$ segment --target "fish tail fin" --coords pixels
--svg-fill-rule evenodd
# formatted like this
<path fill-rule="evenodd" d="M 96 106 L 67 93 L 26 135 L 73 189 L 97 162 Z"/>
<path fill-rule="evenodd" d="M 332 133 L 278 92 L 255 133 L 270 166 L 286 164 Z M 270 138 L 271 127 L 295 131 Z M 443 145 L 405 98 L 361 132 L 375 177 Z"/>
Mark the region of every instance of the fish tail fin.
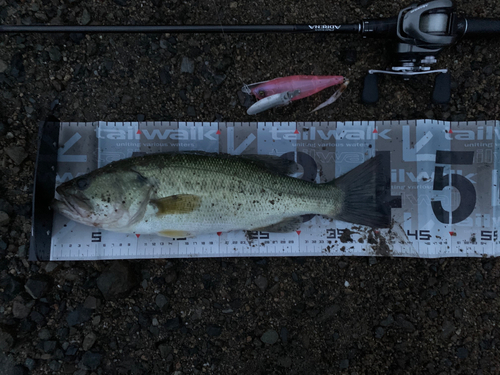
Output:
<path fill-rule="evenodd" d="M 391 211 L 389 206 L 385 201 L 387 190 L 390 186 L 390 182 L 385 175 L 382 166 L 382 156 L 379 155 L 366 161 L 344 175 L 330 183 L 340 189 L 344 194 L 344 199 L 339 213 L 335 215 L 336 219 L 356 224 L 369 226 L 373 228 L 378 228 L 389 227 L 391 223 Z"/>

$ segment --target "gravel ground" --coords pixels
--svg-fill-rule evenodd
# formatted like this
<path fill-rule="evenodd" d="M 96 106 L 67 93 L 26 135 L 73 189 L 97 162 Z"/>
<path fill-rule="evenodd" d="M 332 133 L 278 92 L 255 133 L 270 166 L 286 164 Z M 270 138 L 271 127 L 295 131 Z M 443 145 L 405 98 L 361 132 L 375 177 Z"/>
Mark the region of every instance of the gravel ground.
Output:
<path fill-rule="evenodd" d="M 376 120 L 431 118 L 445 120 L 499 119 L 500 40 L 465 40 L 443 52 L 438 65 L 453 70 L 451 104 L 438 107 L 430 104 L 432 78 L 423 77 L 403 84 L 395 78 L 385 78 L 380 86 L 381 101 L 375 106 L 363 106 L 359 100 L 363 78 L 369 68 L 386 68 L 391 45 L 385 40 L 364 40 L 358 36 L 304 35 L 77 35 L 0 35 L 0 374 L 288 374 L 500 374 L 499 325 L 500 262 L 496 259 L 442 259 L 438 260 L 371 258 L 196 259 L 113 262 L 79 262 L 43 263 L 26 261 L 31 220 L 31 204 L 38 121 L 45 118 L 56 98 L 61 104 L 54 115 L 66 121 L 177 120 L 185 121 Z M 390 17 L 409 3 L 401 0 L 302 1 L 202 1 L 118 0 L 103 2 L 87 0 L 0 0 L 0 22 L 4 24 L 201 24 L 205 23 L 258 24 L 356 22 L 363 18 Z M 338 103 L 314 114 L 308 112 L 332 94 L 328 90 L 284 108 L 276 109 L 254 117 L 247 117 L 239 89 L 244 84 L 294 74 L 340 74 L 350 78 L 351 84 Z M 493 0 L 457 1 L 457 8 L 473 17 L 500 17 L 500 2 Z"/>

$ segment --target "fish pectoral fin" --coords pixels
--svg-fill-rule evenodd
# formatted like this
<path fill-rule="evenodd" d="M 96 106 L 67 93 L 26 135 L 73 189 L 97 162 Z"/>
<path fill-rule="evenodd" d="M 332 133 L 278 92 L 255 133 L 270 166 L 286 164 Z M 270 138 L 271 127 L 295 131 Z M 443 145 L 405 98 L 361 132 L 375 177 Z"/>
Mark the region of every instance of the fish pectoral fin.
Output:
<path fill-rule="evenodd" d="M 298 230 L 303 222 L 303 218 L 301 216 L 295 217 L 287 218 L 279 222 L 266 227 L 254 229 L 254 231 L 272 232 L 277 233 L 283 233 L 292 232 Z"/>
<path fill-rule="evenodd" d="M 177 238 L 187 238 L 192 236 L 191 233 L 185 231 L 177 230 L 164 230 L 157 233 L 157 234 L 164 237 Z"/>
<path fill-rule="evenodd" d="M 180 194 L 167 197 L 151 200 L 151 204 L 157 207 L 158 210 L 156 214 L 158 216 L 173 214 L 184 214 L 189 213 L 193 211 L 198 208 L 201 204 L 201 197 L 195 195 L 187 194 Z"/>

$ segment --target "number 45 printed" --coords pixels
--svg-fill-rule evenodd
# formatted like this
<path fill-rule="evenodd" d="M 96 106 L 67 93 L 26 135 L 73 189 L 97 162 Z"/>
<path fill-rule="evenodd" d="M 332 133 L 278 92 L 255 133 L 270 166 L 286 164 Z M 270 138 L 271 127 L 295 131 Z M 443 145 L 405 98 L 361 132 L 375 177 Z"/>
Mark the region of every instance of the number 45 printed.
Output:
<path fill-rule="evenodd" d="M 433 191 L 442 191 L 448 186 L 453 187 L 457 190 L 460 196 L 460 202 L 457 208 L 451 212 L 444 209 L 441 201 L 432 201 L 431 206 L 434 214 L 439 221 L 445 224 L 453 224 L 458 223 L 468 218 L 474 210 L 476 203 L 476 191 L 473 184 L 468 178 L 456 173 L 444 174 L 444 165 L 473 165 L 474 151 L 444 151 L 438 150 L 436 153 L 436 164 L 434 174 L 434 178 Z"/>

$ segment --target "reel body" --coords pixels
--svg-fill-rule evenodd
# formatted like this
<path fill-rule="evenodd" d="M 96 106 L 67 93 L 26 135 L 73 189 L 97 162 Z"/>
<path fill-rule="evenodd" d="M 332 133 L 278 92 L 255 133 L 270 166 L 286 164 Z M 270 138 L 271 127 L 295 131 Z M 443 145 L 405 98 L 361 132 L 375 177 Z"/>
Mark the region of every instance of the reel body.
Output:
<path fill-rule="evenodd" d="M 432 101 L 437 104 L 441 104 L 449 102 L 451 95 L 451 76 L 447 69 L 431 69 L 430 65 L 437 63 L 437 56 L 442 49 L 456 43 L 457 39 L 465 33 L 466 27 L 466 20 L 457 16 L 451 0 L 435 0 L 421 5 L 414 4 L 400 11 L 395 26 L 396 39 L 394 63 L 390 69 L 384 70 L 370 70 L 365 78 L 362 96 L 362 101 L 367 104 L 372 104 L 378 101 L 379 96 L 378 89 L 378 80 L 376 74 L 383 74 L 399 76 L 406 80 L 416 75 L 429 74 L 437 74 L 435 80 Z M 374 21 L 364 21 L 369 23 Z"/>

